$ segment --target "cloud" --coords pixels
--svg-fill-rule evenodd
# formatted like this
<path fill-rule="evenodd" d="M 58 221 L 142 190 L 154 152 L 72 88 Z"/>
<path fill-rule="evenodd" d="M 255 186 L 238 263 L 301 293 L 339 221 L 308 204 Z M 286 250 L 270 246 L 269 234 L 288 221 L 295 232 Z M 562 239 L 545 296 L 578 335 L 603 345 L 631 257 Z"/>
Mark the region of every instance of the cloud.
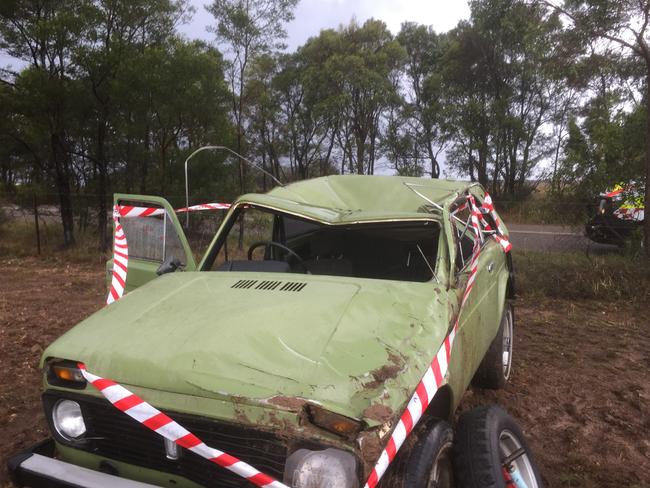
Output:
<path fill-rule="evenodd" d="M 354 17 L 360 24 L 371 18 L 383 20 L 394 34 L 398 32 L 403 21 L 411 21 L 433 26 L 436 31 L 445 32 L 455 27 L 459 20 L 469 18 L 469 9 L 467 0 L 316 0 L 300 0 L 295 11 L 295 18 L 287 27 L 288 36 L 287 43 L 290 50 L 294 50 L 309 38 L 318 35 L 321 30 L 347 25 Z M 214 41 L 214 36 L 206 31 L 207 26 L 214 23 L 214 18 L 203 8 L 207 0 L 192 0 L 196 13 L 191 23 L 181 27 L 181 31 L 191 38 L 198 38 L 210 41 Z"/>
<path fill-rule="evenodd" d="M 357 0 L 353 1 L 337 0 L 301 0 L 296 9 L 295 18 L 288 26 L 289 37 L 288 42 L 290 48 L 294 49 L 305 42 L 309 37 L 317 35 L 321 29 L 332 28 L 347 24 L 354 18 L 361 23 L 370 18 L 383 20 L 393 33 L 397 33 L 405 20 L 433 26 L 436 31 L 441 32 L 447 31 L 456 26 L 459 20 L 469 18 L 469 8 L 466 0 Z"/>

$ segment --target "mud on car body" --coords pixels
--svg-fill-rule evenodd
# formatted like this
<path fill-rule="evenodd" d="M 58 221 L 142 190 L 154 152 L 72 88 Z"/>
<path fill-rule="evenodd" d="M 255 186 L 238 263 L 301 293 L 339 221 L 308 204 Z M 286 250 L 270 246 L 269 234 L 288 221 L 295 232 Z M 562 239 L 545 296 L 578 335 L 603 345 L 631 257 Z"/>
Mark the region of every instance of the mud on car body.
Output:
<path fill-rule="evenodd" d="M 268 193 L 242 195 L 232 205 L 200 263 L 196 264 L 177 218 L 169 204 L 161 198 L 135 195 L 115 195 L 116 204 L 165 208 L 163 217 L 121 220 L 129 243 L 129 265 L 125 296 L 77 325 L 44 350 L 41 362 L 44 372 L 43 404 L 53 439 L 12 460 L 10 468 L 18 484 L 36 485 L 55 481 L 62 486 L 142 486 L 252 486 L 248 482 L 165 440 L 113 407 L 80 375 L 79 362 L 98 375 L 115 380 L 168 415 L 207 443 L 290 485 L 302 488 L 363 486 L 418 383 L 455 322 L 467 283 L 474 239 L 462 206 L 470 194 L 480 205 L 486 194 L 479 184 L 395 177 L 331 176 L 278 187 Z M 483 241 L 471 294 L 462 312 L 445 382 L 384 477 L 381 486 L 445 486 L 441 479 L 452 476 L 448 423 L 470 381 L 491 389 L 503 386 L 511 373 L 514 286 L 511 262 L 494 238 Z M 516 459 L 523 445 L 516 439 L 508 445 L 491 426 L 480 435 L 496 437 L 494 452 Z M 471 417 L 465 424 L 510 425 L 493 412 Z M 242 222 L 244 252 L 236 250 Z M 501 477 L 499 454 L 493 468 Z M 469 441 L 464 457 L 474 449 Z M 466 479 L 463 486 L 479 486 Z"/>

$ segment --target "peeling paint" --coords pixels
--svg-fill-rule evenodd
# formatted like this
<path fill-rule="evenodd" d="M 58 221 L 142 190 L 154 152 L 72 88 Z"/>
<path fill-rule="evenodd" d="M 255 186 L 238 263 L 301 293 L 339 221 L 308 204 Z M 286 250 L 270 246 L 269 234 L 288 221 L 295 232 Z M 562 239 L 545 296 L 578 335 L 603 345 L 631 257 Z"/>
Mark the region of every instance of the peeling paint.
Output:
<path fill-rule="evenodd" d="M 270 398 L 266 400 L 267 403 L 278 406 L 283 408 L 294 412 L 298 412 L 302 411 L 303 407 L 307 402 L 307 400 L 300 398 L 283 396 L 279 395 Z"/>
<path fill-rule="evenodd" d="M 374 404 L 364 410 L 363 415 L 366 418 L 378 421 L 384 423 L 388 421 L 393 417 L 394 413 L 391 408 L 381 404 Z"/>

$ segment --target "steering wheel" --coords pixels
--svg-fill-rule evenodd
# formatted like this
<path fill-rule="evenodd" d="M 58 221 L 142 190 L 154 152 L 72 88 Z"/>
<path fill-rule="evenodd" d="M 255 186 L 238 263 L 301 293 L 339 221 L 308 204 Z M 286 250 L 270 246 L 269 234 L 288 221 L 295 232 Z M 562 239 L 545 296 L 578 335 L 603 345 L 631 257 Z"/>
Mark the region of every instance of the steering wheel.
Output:
<path fill-rule="evenodd" d="M 306 274 L 310 274 L 310 272 L 306 266 L 303 259 L 295 252 L 291 249 L 285 245 L 275 241 L 266 240 L 264 241 L 259 241 L 252 244 L 248 249 L 247 254 L 248 260 L 252 260 L 253 253 L 255 249 L 262 246 L 267 247 L 276 247 L 284 251 L 296 259 L 298 263 L 303 269 Z"/>

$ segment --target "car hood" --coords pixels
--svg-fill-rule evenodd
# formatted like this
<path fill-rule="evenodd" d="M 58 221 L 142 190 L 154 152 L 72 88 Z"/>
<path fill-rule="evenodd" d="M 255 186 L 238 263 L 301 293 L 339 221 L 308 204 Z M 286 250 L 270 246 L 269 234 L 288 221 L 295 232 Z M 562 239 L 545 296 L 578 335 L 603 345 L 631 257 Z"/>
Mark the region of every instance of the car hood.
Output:
<path fill-rule="evenodd" d="M 185 395 L 232 400 L 290 410 L 306 400 L 335 412 L 365 420 L 374 426 L 400 412 L 445 336 L 449 325 L 449 314 L 445 289 L 431 283 L 413 283 L 306 275 L 209 272 L 180 272 L 160 277 L 101 310 L 62 336 L 45 351 L 43 360 L 54 357 L 84 362 L 90 371 L 128 385 Z"/>

